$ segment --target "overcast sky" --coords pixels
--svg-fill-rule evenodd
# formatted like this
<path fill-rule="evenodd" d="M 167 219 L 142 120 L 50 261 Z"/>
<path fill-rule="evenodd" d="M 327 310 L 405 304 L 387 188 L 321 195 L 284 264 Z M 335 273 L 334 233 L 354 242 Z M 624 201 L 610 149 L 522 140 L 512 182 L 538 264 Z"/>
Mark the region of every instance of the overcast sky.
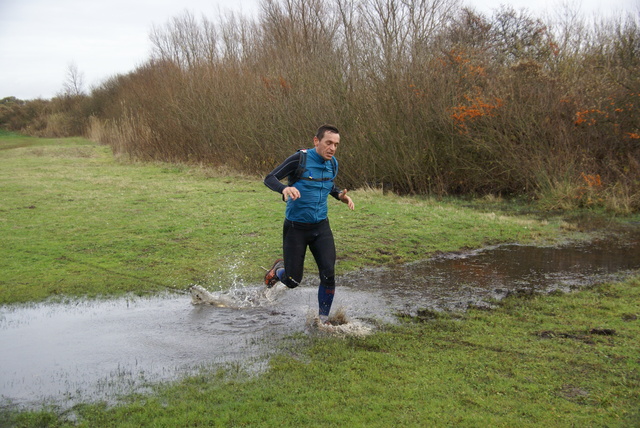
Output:
<path fill-rule="evenodd" d="M 170 18 L 181 15 L 186 9 L 198 17 L 203 14 L 212 20 L 222 12 L 233 11 L 257 17 L 260 0 L 32 0 L 0 0 L 0 99 L 11 95 L 21 99 L 50 98 L 61 92 L 69 67 L 73 63 L 84 78 L 85 89 L 89 89 L 116 74 L 127 74 L 148 59 L 151 47 L 148 35 L 153 25 L 164 25 Z M 481 11 L 490 13 L 502 4 L 508 4 L 517 9 L 526 8 L 537 16 L 549 11 L 561 4 L 562 0 L 463 0 L 468 4 Z M 629 12 L 640 13 L 640 0 L 569 0 L 569 4 L 579 7 L 583 15 Z"/>

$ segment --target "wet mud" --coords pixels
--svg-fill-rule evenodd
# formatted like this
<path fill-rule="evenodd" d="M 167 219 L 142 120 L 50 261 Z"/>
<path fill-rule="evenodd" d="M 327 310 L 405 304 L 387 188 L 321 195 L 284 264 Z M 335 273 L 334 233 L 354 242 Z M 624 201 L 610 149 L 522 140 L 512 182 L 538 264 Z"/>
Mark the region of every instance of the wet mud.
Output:
<path fill-rule="evenodd" d="M 104 301 L 77 301 L 61 304 L 49 303 L 0 307 L 0 406 L 26 408 L 50 404 L 65 408 L 80 402 L 101 400 L 112 402 L 121 394 L 146 391 L 151 384 L 230 364 L 241 364 L 246 368 L 261 370 L 283 338 L 297 332 L 364 333 L 378 322 L 394 322 L 396 314 L 415 314 L 422 309 L 441 310 L 464 310 L 470 306 L 491 306 L 494 302 L 512 294 L 571 290 L 625 277 L 640 271 L 640 233 L 619 238 L 561 247 L 540 247 L 507 245 L 451 254 L 442 254 L 425 261 L 394 267 L 362 270 L 341 276 L 332 312 L 340 312 L 348 322 L 341 326 L 317 327 L 312 318 L 317 306 L 317 291 L 314 278 L 306 278 L 301 287 L 290 290 L 280 284 L 269 290 L 257 284 L 240 284 L 230 290 L 213 292 L 203 287 L 205 299 L 179 294 L 140 298 L 127 298 Z"/>

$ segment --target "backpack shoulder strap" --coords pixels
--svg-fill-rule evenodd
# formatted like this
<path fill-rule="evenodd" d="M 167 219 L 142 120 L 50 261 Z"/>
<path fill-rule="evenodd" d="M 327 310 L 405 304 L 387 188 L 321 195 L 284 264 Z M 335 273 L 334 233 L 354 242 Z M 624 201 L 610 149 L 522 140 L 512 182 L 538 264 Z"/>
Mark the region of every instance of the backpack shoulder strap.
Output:
<path fill-rule="evenodd" d="M 296 152 L 299 153 L 299 162 L 295 172 L 288 177 L 288 185 L 291 186 L 300 179 L 306 168 L 307 149 L 301 149 Z"/>
<path fill-rule="evenodd" d="M 316 181 L 331 181 L 335 179 L 337 175 L 338 171 L 338 166 L 335 157 L 332 157 L 331 160 L 333 168 L 333 177 L 329 177 L 321 179 L 307 178 L 302 176 L 306 169 L 307 149 L 301 149 L 296 152 L 300 154 L 299 161 L 297 168 L 293 174 L 289 175 L 288 180 L 288 185 L 291 186 L 301 179 L 305 180 Z"/>

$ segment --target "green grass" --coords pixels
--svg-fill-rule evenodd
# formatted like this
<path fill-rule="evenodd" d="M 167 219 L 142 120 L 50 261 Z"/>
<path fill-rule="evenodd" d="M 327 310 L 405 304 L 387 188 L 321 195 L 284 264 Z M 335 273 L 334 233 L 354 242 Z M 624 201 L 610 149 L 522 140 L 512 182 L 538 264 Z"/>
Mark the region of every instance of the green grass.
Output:
<path fill-rule="evenodd" d="M 60 413 L 55 409 L 21 412 L 0 408 L 0 425 L 24 427 L 255 426 L 273 427 L 326 426 L 382 427 L 395 426 L 558 426 L 640 426 L 640 364 L 637 339 L 640 335 L 640 281 L 639 277 L 567 295 L 533 296 L 507 299 L 494 311 L 472 310 L 463 315 L 450 314 L 403 320 L 398 326 L 383 326 L 365 339 L 296 335 L 282 345 L 282 351 L 271 359 L 268 371 L 258 374 L 245 373 L 241 368 L 223 369 L 156 386 L 153 393 L 125 398 L 118 405 L 84 404 Z M 258 283 L 262 275 L 259 265 L 267 265 L 279 252 L 283 203 L 256 178 L 236 176 L 203 168 L 115 161 L 108 149 L 82 139 L 40 140 L 5 134 L 0 135 L 0 187 L 3 197 L 0 209 L 0 303 L 36 301 L 51 297 L 116 295 L 127 292 L 154 292 L 170 287 L 185 289 L 191 283 L 223 288 L 235 280 Z M 365 266 L 422 259 L 437 251 L 448 251 L 500 242 L 548 241 L 584 237 L 582 232 L 638 218 L 616 220 L 583 212 L 545 219 L 526 205 L 493 200 L 466 201 L 400 197 L 368 189 L 352 192 L 356 207 L 355 213 L 335 201 L 329 212 L 339 248 L 339 273 Z M 593 329 L 610 330 L 613 335 L 600 335 Z"/>
<path fill-rule="evenodd" d="M 108 148 L 82 139 L 46 140 L 15 135 L 0 135 L 0 191 L 3 197 L 0 207 L 0 231 L 3 241 L 0 251 L 0 304 L 41 300 L 54 296 L 111 296 L 128 292 L 143 293 L 172 288 L 185 289 L 193 283 L 212 288 L 226 287 L 234 282 L 257 283 L 264 273 L 259 266 L 268 266 L 281 253 L 281 231 L 284 206 L 279 196 L 266 188 L 260 178 L 231 175 L 205 168 L 163 164 L 141 164 L 115 160 Z M 437 251 L 448 251 L 500 242 L 527 242 L 560 238 L 570 227 L 561 219 L 543 220 L 534 215 L 512 214 L 508 203 L 502 203 L 503 211 L 467 207 L 464 202 L 384 195 L 374 190 L 353 190 L 351 194 L 357 206 L 353 213 L 338 201 L 330 201 L 330 216 L 338 247 L 338 274 L 369 265 L 406 262 L 425 258 Z"/>
<path fill-rule="evenodd" d="M 360 338 L 297 337 L 298 345 L 287 347 L 280 356 L 272 359 L 268 372 L 257 376 L 219 372 L 197 376 L 172 384 L 157 387 L 154 394 L 134 397 L 118 406 L 82 405 L 63 414 L 45 411 L 8 415 L 16 426 L 140 427 L 211 426 L 317 427 L 334 426 L 374 427 L 413 426 L 596 427 L 631 427 L 640 424 L 640 365 L 637 339 L 640 335 L 640 277 L 620 284 L 611 284 L 573 294 L 511 298 L 494 311 L 472 310 L 463 316 L 442 316 L 426 322 L 408 321 L 396 326 L 386 326 L 372 336 Z M 592 329 L 614 330 L 612 335 L 595 334 Z M 65 421 L 72 415 L 79 420 L 76 424 Z"/>

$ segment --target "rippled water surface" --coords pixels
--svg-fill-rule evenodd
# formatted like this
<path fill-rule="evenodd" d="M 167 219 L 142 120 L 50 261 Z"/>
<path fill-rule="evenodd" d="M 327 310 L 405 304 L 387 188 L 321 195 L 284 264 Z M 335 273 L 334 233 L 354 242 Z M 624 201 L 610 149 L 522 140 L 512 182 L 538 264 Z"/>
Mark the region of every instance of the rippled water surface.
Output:
<path fill-rule="evenodd" d="M 318 308 L 314 278 L 307 278 L 301 287 L 291 290 L 279 285 L 269 291 L 258 285 L 241 286 L 227 292 L 212 293 L 220 305 L 194 304 L 190 295 L 169 295 L 150 298 L 129 298 L 105 301 L 82 301 L 64 304 L 21 305 L 0 308 L 0 394 L 2 405 L 35 406 L 45 402 L 68 406 L 80 401 L 110 400 L 121 393 L 144 390 L 145 386 L 158 381 L 175 379 L 205 367 L 238 362 L 260 368 L 279 340 L 288 335 L 308 329 L 308 316 Z M 333 309 L 343 308 L 351 320 L 366 323 L 371 320 L 392 322 L 396 313 L 415 313 L 418 309 L 463 310 L 470 305 L 483 305 L 512 293 L 537 291 L 568 290 L 623 277 L 640 269 L 640 235 L 636 234 L 620 240 L 607 240 L 565 247 L 537 247 L 510 245 L 453 254 L 444 254 L 422 262 L 390 268 L 363 270 L 340 277 Z"/>

